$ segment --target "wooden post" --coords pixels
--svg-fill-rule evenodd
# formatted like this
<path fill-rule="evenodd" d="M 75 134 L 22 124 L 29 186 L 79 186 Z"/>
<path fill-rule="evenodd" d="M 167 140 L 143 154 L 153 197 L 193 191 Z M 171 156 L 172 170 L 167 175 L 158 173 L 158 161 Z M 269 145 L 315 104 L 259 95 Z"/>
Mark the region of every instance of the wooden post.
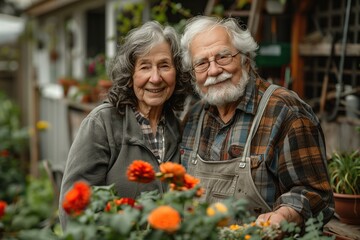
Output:
<path fill-rule="evenodd" d="M 299 0 L 295 2 L 297 6 L 294 8 L 298 9 L 294 16 L 292 29 L 291 44 L 291 61 L 292 83 L 292 88 L 299 96 L 303 98 L 305 89 L 304 86 L 304 68 L 303 70 L 304 65 L 303 60 L 300 55 L 299 50 L 299 46 L 300 42 L 303 38 L 306 32 L 306 28 L 307 22 L 305 13 L 309 8 L 310 4 L 310 0 Z"/>

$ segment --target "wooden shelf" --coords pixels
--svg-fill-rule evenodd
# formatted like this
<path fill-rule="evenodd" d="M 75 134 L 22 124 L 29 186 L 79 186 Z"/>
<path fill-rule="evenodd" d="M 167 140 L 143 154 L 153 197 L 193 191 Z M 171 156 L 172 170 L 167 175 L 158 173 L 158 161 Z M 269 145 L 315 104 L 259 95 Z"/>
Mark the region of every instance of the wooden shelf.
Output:
<path fill-rule="evenodd" d="M 233 10 L 231 11 L 225 11 L 224 15 L 226 16 L 233 17 L 248 17 L 250 15 L 250 11 L 245 10 L 241 11 L 240 10 L 236 11 L 237 10 Z"/>
<path fill-rule="evenodd" d="M 299 47 L 299 52 L 301 56 L 324 56 L 326 57 L 330 55 L 331 49 L 331 44 L 329 43 L 320 43 L 318 44 L 300 44 Z M 346 56 L 350 56 L 355 57 L 360 56 L 360 44 L 347 44 L 346 49 Z M 340 42 L 339 44 L 335 44 L 335 56 L 340 56 L 342 49 Z"/>
<path fill-rule="evenodd" d="M 342 223 L 335 217 L 333 217 L 324 227 L 324 232 L 332 235 L 336 237 L 336 239 L 347 240 L 351 240 L 360 239 L 360 227 L 356 225 L 350 225 Z"/>

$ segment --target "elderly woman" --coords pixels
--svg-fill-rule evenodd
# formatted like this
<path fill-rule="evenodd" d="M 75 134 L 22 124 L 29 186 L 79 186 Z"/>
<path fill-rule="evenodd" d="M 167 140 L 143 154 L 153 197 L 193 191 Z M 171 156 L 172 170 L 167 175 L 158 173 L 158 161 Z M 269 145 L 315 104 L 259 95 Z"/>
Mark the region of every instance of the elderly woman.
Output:
<path fill-rule="evenodd" d="M 182 109 L 190 79 L 181 70 L 181 58 L 178 36 L 174 29 L 170 27 L 163 27 L 156 22 L 148 22 L 128 34 L 109 67 L 109 74 L 114 84 L 108 95 L 108 101 L 95 108 L 83 121 L 70 150 L 62 182 L 60 198 L 60 220 L 64 228 L 65 224 L 66 213 L 64 213 L 61 203 L 65 194 L 77 180 L 83 180 L 92 185 L 107 185 L 114 184 L 118 196 L 134 198 L 141 192 L 158 189 L 160 193 L 166 191 L 167 187 L 159 181 L 139 185 L 128 180 L 126 174 L 128 166 L 135 160 L 139 159 L 149 162 L 157 172 L 160 163 L 169 161 L 176 162 L 180 161 L 179 145 L 181 137 L 179 122 L 174 112 Z"/>

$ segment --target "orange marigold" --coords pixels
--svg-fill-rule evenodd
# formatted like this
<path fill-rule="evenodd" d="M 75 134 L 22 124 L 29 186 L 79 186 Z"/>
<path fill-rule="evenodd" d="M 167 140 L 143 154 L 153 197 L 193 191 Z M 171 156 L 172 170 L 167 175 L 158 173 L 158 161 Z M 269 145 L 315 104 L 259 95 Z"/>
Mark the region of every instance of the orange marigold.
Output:
<path fill-rule="evenodd" d="M 128 166 L 127 172 L 127 176 L 130 181 L 138 182 L 143 183 L 148 183 L 154 180 L 155 178 L 155 172 L 151 164 L 141 160 L 134 160 L 132 164 Z"/>
<path fill-rule="evenodd" d="M 0 203 L 0 218 L 4 216 L 5 215 L 5 211 L 7 206 L 7 203 L 6 202 L 1 200 Z"/>
<path fill-rule="evenodd" d="M 76 182 L 71 190 L 67 192 L 64 198 L 63 203 L 62 205 L 64 210 L 69 214 L 73 215 L 77 215 L 81 214 L 84 209 L 86 208 L 90 201 L 91 194 L 91 190 L 90 186 L 86 183 L 81 181 L 77 182 Z"/>
<path fill-rule="evenodd" d="M 186 171 L 184 167 L 180 164 L 171 162 L 165 162 L 160 165 L 160 173 L 161 171 L 160 179 L 163 181 L 169 181 L 178 185 L 183 185 L 184 181 L 184 177 L 186 173 Z"/>
<path fill-rule="evenodd" d="M 172 233 L 181 227 L 180 226 L 181 218 L 179 212 L 169 206 L 159 206 L 159 207 L 155 209 L 149 214 L 148 219 L 149 224 L 154 228 L 157 229 L 165 231 L 169 233 Z"/>

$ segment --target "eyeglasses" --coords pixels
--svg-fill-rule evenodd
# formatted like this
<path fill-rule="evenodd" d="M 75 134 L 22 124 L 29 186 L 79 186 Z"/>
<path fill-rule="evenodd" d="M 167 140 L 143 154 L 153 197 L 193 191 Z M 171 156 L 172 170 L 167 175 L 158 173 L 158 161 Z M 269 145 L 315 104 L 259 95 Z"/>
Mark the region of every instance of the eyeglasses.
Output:
<path fill-rule="evenodd" d="M 238 52 L 232 55 L 233 54 L 219 54 L 215 55 L 213 60 L 203 59 L 199 62 L 197 63 L 193 66 L 193 70 L 197 73 L 202 73 L 208 70 L 210 66 L 210 62 L 215 61 L 218 65 L 223 66 L 230 64 L 235 56 L 242 52 L 240 51 L 238 51 Z"/>

